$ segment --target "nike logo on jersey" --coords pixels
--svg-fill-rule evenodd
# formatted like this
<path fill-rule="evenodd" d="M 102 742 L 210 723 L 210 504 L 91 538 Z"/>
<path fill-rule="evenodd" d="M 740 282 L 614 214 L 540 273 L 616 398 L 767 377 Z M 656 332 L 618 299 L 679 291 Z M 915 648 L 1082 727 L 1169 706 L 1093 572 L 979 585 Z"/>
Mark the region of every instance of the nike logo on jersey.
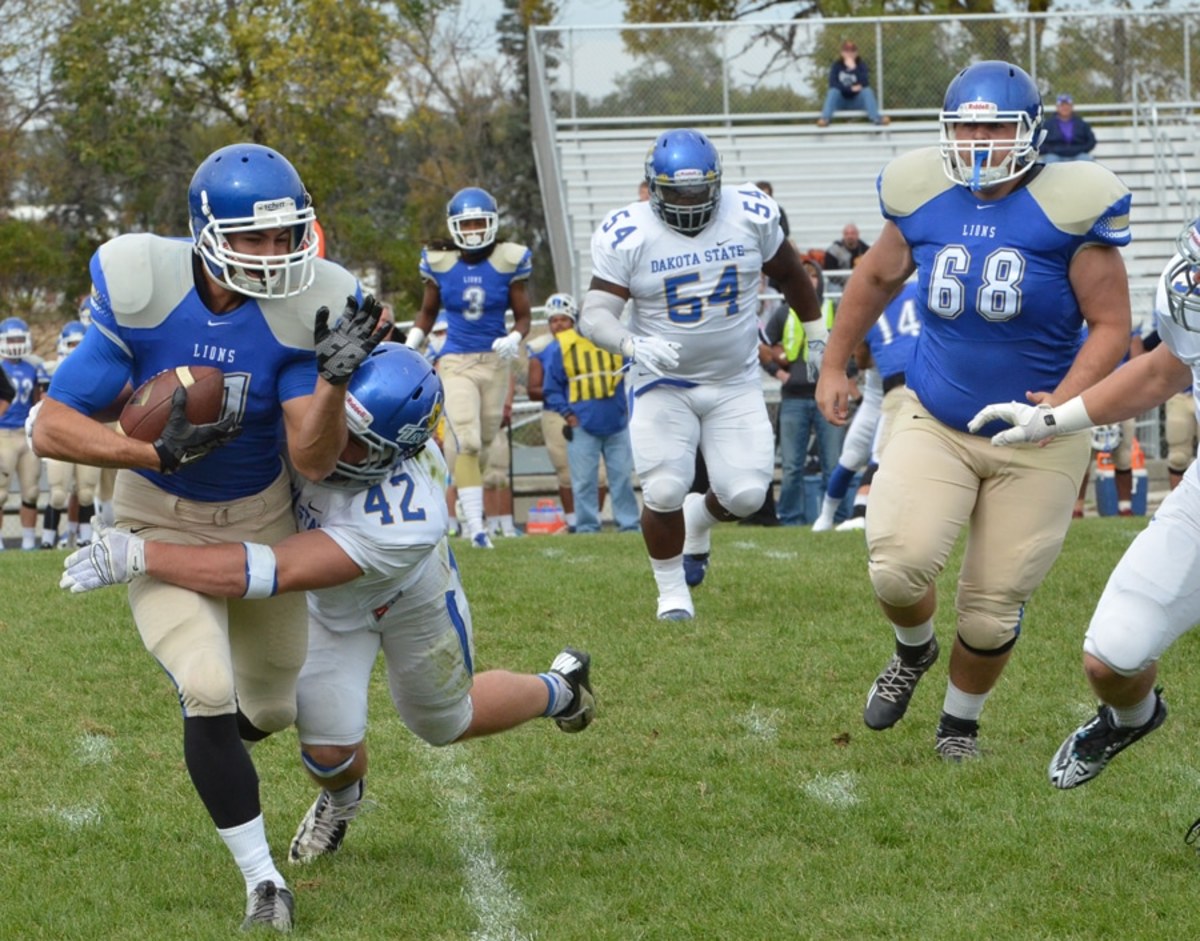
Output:
<path fill-rule="evenodd" d="M 716 241 L 716 246 L 719 247 L 724 245 L 728 243 L 732 239 L 727 239 L 723 240 Z"/>
<path fill-rule="evenodd" d="M 976 208 L 980 210 L 996 208 L 996 204 L 977 204 Z"/>
<path fill-rule="evenodd" d="M 232 321 L 224 320 L 211 320 L 211 319 L 207 321 L 208 326 L 219 326 L 228 325 Z"/>

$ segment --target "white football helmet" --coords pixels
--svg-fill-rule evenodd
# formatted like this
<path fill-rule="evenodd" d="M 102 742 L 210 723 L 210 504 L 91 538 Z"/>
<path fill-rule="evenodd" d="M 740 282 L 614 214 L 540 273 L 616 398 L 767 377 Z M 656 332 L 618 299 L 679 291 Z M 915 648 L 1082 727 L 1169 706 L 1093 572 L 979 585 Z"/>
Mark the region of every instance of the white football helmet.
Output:
<path fill-rule="evenodd" d="M 1168 310 L 1173 321 L 1188 330 L 1200 332 L 1200 219 L 1185 226 L 1178 235 L 1176 241 L 1177 255 L 1168 266 L 1162 276 L 1167 299 Z"/>
<path fill-rule="evenodd" d="M 73 321 L 68 323 L 63 327 L 57 342 L 56 351 L 60 359 L 64 358 L 76 349 L 82 342 L 87 328 L 80 321 Z"/>
<path fill-rule="evenodd" d="M 12 317 L 0 322 L 0 357 L 12 359 L 18 359 L 32 354 L 33 350 L 32 335 L 26 322 L 19 318 Z"/>

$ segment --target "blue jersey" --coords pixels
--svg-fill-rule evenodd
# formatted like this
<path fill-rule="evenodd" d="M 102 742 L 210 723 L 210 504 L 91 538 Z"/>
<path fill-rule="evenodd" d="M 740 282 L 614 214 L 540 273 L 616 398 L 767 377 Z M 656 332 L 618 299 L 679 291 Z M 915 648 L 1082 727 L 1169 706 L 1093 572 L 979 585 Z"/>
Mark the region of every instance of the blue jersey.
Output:
<path fill-rule="evenodd" d="M 0 418 L 0 429 L 23 429 L 25 421 L 34 402 L 35 391 L 44 384 L 45 374 L 40 361 L 35 357 L 30 356 L 17 359 L 0 359 L 0 365 L 15 391 L 15 396 L 8 408 Z"/>
<path fill-rule="evenodd" d="M 918 273 L 918 298 L 922 327 L 906 382 L 936 419 L 963 432 L 976 412 L 991 401 L 1023 401 L 1027 390 L 1054 390 L 1068 371 L 1079 348 L 1082 315 L 1067 274 L 1072 258 L 1086 245 L 1121 246 L 1129 243 L 1130 192 L 1112 172 L 1093 162 L 1071 162 L 1035 167 L 1020 187 L 1000 200 L 984 200 L 944 176 L 938 148 L 926 148 L 895 159 L 886 166 L 877 181 L 883 214 L 898 227 L 910 248 Z M 990 437 L 1003 423 L 991 423 L 977 433 Z"/>
<path fill-rule="evenodd" d="M 280 473 L 284 437 L 281 402 L 313 393 L 316 380 L 313 329 L 315 311 L 325 305 L 337 316 L 349 296 L 362 297 L 356 278 L 339 266 L 318 259 L 314 284 L 300 296 L 265 300 L 248 298 L 233 311 L 214 316 L 195 289 L 192 242 L 142 234 L 121 236 L 101 246 L 91 260 L 93 324 L 78 347 L 53 374 L 49 396 L 88 415 L 111 403 L 128 381 L 135 388 L 156 373 L 181 365 L 216 366 L 225 372 L 226 412 L 239 414 L 243 430 L 239 437 L 170 475 L 138 470 L 165 491 L 193 500 L 221 502 L 262 492 Z"/>
<path fill-rule="evenodd" d="M 529 279 L 532 270 L 531 251 L 524 246 L 501 241 L 487 258 L 471 263 L 466 262 L 459 251 L 423 250 L 419 270 L 421 277 L 437 286 L 448 323 L 447 338 L 440 355 L 491 352 L 493 341 L 507 335 L 506 313 L 509 307 L 510 287 L 515 282 Z"/>
<path fill-rule="evenodd" d="M 921 327 L 916 282 L 909 282 L 888 305 L 879 319 L 869 330 L 866 339 L 873 360 L 882 380 L 907 372 Z"/>

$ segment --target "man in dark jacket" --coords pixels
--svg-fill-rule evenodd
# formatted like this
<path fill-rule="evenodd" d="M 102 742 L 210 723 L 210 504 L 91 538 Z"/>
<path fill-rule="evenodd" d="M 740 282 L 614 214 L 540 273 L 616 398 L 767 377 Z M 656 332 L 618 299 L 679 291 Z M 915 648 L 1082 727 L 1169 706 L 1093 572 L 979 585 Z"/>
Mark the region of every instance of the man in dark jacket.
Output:
<path fill-rule="evenodd" d="M 1092 160 L 1091 153 L 1096 144 L 1094 132 L 1088 123 L 1074 112 L 1072 96 L 1066 93 L 1058 95 L 1055 115 L 1044 121 L 1047 132 L 1045 139 L 1040 148 L 1041 160 L 1046 163 L 1075 160 Z"/>

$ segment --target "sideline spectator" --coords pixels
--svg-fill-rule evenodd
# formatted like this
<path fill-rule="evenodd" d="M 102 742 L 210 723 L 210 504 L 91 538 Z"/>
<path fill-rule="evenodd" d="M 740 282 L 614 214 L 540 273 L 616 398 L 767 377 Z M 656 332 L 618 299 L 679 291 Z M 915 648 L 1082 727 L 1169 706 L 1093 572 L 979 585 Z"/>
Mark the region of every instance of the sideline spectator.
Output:
<path fill-rule="evenodd" d="M 821 115 L 817 122 L 818 127 L 827 127 L 835 111 L 850 110 L 865 111 L 869 120 L 876 125 L 890 124 L 890 119 L 880 114 L 873 90 L 869 86 L 869 69 L 867 63 L 859 58 L 858 47 L 854 41 L 847 39 L 842 42 L 839 57 L 832 63 L 829 73 L 828 90 Z"/>
<path fill-rule="evenodd" d="M 1091 152 L 1096 144 L 1094 132 L 1086 120 L 1075 114 L 1072 95 L 1058 94 L 1055 115 L 1045 122 L 1046 136 L 1040 148 L 1041 162 L 1048 163 L 1076 160 L 1092 160 Z"/>
<path fill-rule="evenodd" d="M 10 317 L 0 323 L 0 369 L 15 392 L 8 408 L 0 412 L 0 516 L 9 496 L 9 481 L 15 473 L 19 481 L 19 518 L 21 530 L 21 549 L 27 551 L 36 550 L 37 502 L 40 488 L 41 462 L 29 446 L 25 430 L 26 419 L 41 397 L 46 384 L 43 360 L 34 354 L 32 334 L 27 323 L 20 318 Z M 0 550 L 5 547 L 0 539 Z"/>
<path fill-rule="evenodd" d="M 810 439 L 815 435 L 820 464 L 822 490 L 828 486 L 830 476 L 836 467 L 844 436 L 844 430 L 828 421 L 819 411 L 815 400 L 816 384 L 805 364 L 809 359 L 805 333 L 798 318 L 785 301 L 777 307 L 764 328 L 764 334 L 774 353 L 774 361 L 766 370 L 781 380 L 778 426 L 781 463 L 781 484 L 777 510 L 779 521 L 786 526 L 806 525 L 816 521 L 807 516 L 804 481 Z M 824 299 L 823 273 L 814 262 L 806 258 L 801 262 L 812 283 L 826 327 L 832 327 L 834 316 L 833 303 Z"/>
<path fill-rule="evenodd" d="M 640 512 L 632 483 L 633 459 L 628 429 L 629 409 L 624 390 L 622 356 L 604 351 L 577 333 L 573 324 L 558 331 L 544 354 L 545 373 L 543 391 L 546 408 L 561 414 L 567 424 L 564 430 L 576 516 L 575 532 L 594 533 L 601 530 L 600 460 L 602 456 L 608 473 L 614 519 L 620 531 L 638 532 Z"/>
<path fill-rule="evenodd" d="M 848 223 L 843 227 L 842 238 L 832 243 L 825 251 L 823 266 L 825 271 L 842 271 L 851 270 L 858 264 L 859 260 L 871 246 L 861 240 L 858 227 L 853 223 Z M 830 276 L 830 286 L 844 287 L 846 278 Z"/>

